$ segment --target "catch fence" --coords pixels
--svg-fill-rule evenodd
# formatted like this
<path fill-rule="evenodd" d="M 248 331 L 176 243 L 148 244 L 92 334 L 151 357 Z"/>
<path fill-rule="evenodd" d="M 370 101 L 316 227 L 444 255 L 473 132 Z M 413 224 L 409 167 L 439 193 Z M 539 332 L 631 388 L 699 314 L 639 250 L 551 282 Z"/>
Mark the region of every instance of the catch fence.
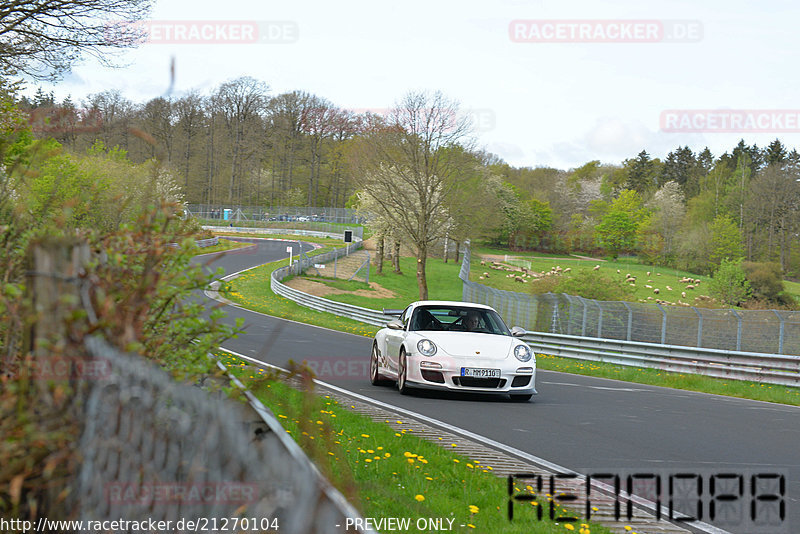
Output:
<path fill-rule="evenodd" d="M 257 402 L 252 408 L 226 399 L 223 393 L 213 395 L 199 388 L 175 382 L 165 371 L 137 355 L 121 353 L 100 338 L 90 338 L 86 344 L 88 355 L 96 361 L 103 361 L 107 374 L 91 382 L 84 413 L 85 424 L 80 446 L 82 461 L 72 494 L 81 520 L 171 521 L 176 526 L 180 520 L 204 524 L 208 530 L 233 530 L 234 521 L 239 524 L 237 531 L 311 533 L 340 533 L 346 517 L 357 517 L 358 513 L 322 478 L 317 470 L 268 410 Z"/>
<path fill-rule="evenodd" d="M 535 295 L 495 289 L 469 280 L 470 264 L 470 249 L 466 247 L 459 277 L 463 282 L 463 301 L 487 304 L 495 308 L 510 325 L 518 325 L 530 331 L 605 339 L 757 353 L 800 355 L 800 312 L 780 310 L 751 310 L 717 309 L 644 303 L 601 301 L 563 294 L 550 293 Z"/>

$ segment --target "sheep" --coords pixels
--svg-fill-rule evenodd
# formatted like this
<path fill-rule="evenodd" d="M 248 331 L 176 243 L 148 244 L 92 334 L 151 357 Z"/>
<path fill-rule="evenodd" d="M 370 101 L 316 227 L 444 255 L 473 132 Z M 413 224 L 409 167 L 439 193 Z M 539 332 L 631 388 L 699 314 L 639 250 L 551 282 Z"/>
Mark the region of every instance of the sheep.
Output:
<path fill-rule="evenodd" d="M 567 273 L 571 272 L 572 269 L 568 267 L 569 268 L 564 269 L 563 273 Z"/>
<path fill-rule="evenodd" d="M 594 267 L 593 266 L 593 271 L 596 271 L 600 269 L 600 265 L 599 264 Z"/>
<path fill-rule="evenodd" d="M 687 290 L 691 290 L 695 289 L 695 286 L 691 284 L 687 285 L 686 288 Z"/>
<path fill-rule="evenodd" d="M 523 282 L 523 279 L 519 276 L 514 276 L 514 280 L 518 282 Z"/>
<path fill-rule="evenodd" d="M 482 273 L 484 277 L 488 277 L 489 276 L 488 272 L 484 272 Z"/>
<path fill-rule="evenodd" d="M 484 276 L 479 276 L 479 280 L 484 280 Z"/>
<path fill-rule="evenodd" d="M 661 274 L 660 273 L 656 273 L 656 276 L 661 276 Z"/>
<path fill-rule="evenodd" d="M 645 286 L 646 289 L 653 289 L 653 287 L 651 285 L 647 284 Z"/>
<path fill-rule="evenodd" d="M 660 292 L 659 288 L 654 288 L 653 292 L 655 293 L 653 294 L 659 294 Z"/>
<path fill-rule="evenodd" d="M 646 274 L 648 277 L 651 276 L 651 272 L 649 271 L 648 270 Z"/>
<path fill-rule="evenodd" d="M 684 290 L 681 294 L 682 298 L 686 298 L 686 293 Z"/>
<path fill-rule="evenodd" d="M 617 272 L 619 275 L 621 273 L 620 269 L 617 269 L 616 273 Z"/>
<path fill-rule="evenodd" d="M 480 265 L 484 265 L 486 264 L 485 260 L 481 260 L 480 263 Z"/>
<path fill-rule="evenodd" d="M 671 286 L 667 285 L 666 288 L 668 291 L 672 291 L 672 290 Z"/>

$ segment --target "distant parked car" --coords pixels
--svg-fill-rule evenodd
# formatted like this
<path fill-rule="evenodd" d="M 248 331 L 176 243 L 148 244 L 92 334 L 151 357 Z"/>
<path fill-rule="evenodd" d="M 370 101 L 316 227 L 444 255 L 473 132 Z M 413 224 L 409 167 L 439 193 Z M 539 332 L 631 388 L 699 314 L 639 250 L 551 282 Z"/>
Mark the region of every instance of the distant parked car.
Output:
<path fill-rule="evenodd" d="M 442 301 L 417 301 L 402 310 L 384 310 L 385 314 L 398 315 L 374 336 L 370 364 L 370 380 L 374 386 L 394 379 L 401 394 L 405 394 L 415 388 L 510 395 L 512 400 L 527 401 L 537 392 L 535 388 L 536 361 L 534 353 L 526 343 L 517 338 L 526 332 L 518 326 L 510 330 L 496 311 L 491 307 L 473 303 Z"/>

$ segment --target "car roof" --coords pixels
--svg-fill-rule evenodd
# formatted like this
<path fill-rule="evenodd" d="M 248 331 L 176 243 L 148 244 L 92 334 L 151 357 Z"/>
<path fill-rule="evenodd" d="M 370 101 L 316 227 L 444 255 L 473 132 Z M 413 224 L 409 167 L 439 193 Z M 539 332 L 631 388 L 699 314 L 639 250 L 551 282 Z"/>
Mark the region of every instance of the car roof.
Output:
<path fill-rule="evenodd" d="M 422 306 L 449 306 L 468 307 L 472 307 L 480 309 L 485 309 L 494 310 L 493 308 L 487 305 L 476 303 L 457 301 L 431 300 L 427 300 L 425 301 L 417 301 L 412 303 L 411 306 L 415 307 Z"/>

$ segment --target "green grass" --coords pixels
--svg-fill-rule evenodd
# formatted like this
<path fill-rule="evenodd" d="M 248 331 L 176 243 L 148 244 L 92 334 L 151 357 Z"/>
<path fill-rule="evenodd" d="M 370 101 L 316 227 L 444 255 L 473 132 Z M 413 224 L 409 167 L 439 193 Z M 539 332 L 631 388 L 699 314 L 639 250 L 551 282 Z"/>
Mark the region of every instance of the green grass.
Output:
<path fill-rule="evenodd" d="M 373 336 L 378 328 L 353 320 L 327 313 L 309 309 L 289 300 L 274 294 L 270 288 L 270 278 L 273 271 L 288 264 L 288 258 L 280 261 L 270 263 L 250 270 L 230 282 L 224 296 L 233 302 L 249 309 L 267 314 L 300 322 L 369 337 Z M 309 256 L 323 253 L 331 249 L 326 247 L 313 251 Z"/>
<path fill-rule="evenodd" d="M 373 309 L 402 309 L 412 302 L 420 299 L 416 276 L 416 259 L 412 257 L 402 257 L 400 263 L 402 275 L 393 273 L 391 263 L 385 262 L 382 276 L 377 275 L 374 260 L 370 266 L 370 282 L 376 282 L 382 287 L 395 293 L 396 298 L 380 298 L 346 294 L 336 294 L 327 296 L 328 299 Z M 462 285 L 458 277 L 460 264 L 450 262 L 446 264 L 440 259 L 428 259 L 426 273 L 430 300 L 451 300 L 460 301 L 462 297 Z M 345 282 L 336 286 L 340 289 L 351 290 L 362 289 L 366 286 L 359 282 Z M 313 281 L 318 278 L 309 276 Z"/>
<path fill-rule="evenodd" d="M 707 294 L 709 277 L 679 270 L 635 263 L 629 263 L 628 261 L 604 262 L 574 258 L 544 258 L 529 256 L 513 256 L 530 263 L 530 269 L 538 273 L 550 271 L 552 267 L 571 268 L 574 273 L 580 270 L 591 270 L 597 265 L 601 266 L 597 271 L 614 279 L 625 280 L 627 273 L 636 277 L 633 301 L 648 301 L 647 297 L 653 297 L 651 301 L 657 298 L 676 304 L 679 300 L 693 305 L 701 303 L 694 298 Z M 474 254 L 471 266 L 470 279 L 498 289 L 521 292 L 531 292 L 532 284 L 537 283 L 530 280 L 525 285 L 505 276 L 510 272 L 490 269 L 491 262 L 487 261 L 485 266 L 480 265 L 480 258 Z M 687 283 L 680 283 L 679 279 L 684 277 L 700 279 L 701 283 L 694 289 L 686 289 Z M 660 290 L 659 295 L 655 294 L 653 289 L 649 289 L 644 286 L 649 285 Z M 478 278 L 485 272 L 489 272 L 489 277 L 482 280 Z M 683 299 L 681 295 L 682 290 L 686 292 L 687 298 Z M 701 306 L 708 307 L 709 303 L 705 300 Z M 666 290 L 669 285 L 673 290 Z M 651 274 L 647 275 L 648 270 Z"/>
<path fill-rule="evenodd" d="M 367 517 L 443 518 L 454 519 L 452 532 L 531 533 L 606 533 L 611 531 L 598 525 L 577 522 L 571 532 L 562 524 L 548 520 L 549 498 L 543 494 L 535 506 L 528 503 L 516 503 L 514 522 L 507 520 L 507 480 L 493 475 L 491 465 L 483 465 L 459 454 L 457 448 L 448 443 L 434 444 L 414 435 L 411 430 L 396 430 L 384 422 L 376 422 L 366 416 L 355 413 L 331 398 L 305 394 L 289 387 L 262 370 L 250 367 L 227 353 L 220 358 L 276 416 L 282 425 L 333 484 Z M 544 520 L 537 520 L 536 506 L 544 506 Z M 555 513 L 565 516 L 574 515 L 559 506 Z M 518 493 L 526 493 L 525 487 L 516 487 Z M 394 423 L 402 427 L 402 420 Z M 414 525 L 408 531 L 417 531 Z"/>
<path fill-rule="evenodd" d="M 653 369 L 621 366 L 600 362 L 584 361 L 548 355 L 537 354 L 537 368 L 547 370 L 614 379 L 624 381 L 734 397 L 800 406 L 800 388 L 746 381 L 720 379 L 698 375 L 679 373 L 670 373 Z"/>
<path fill-rule="evenodd" d="M 610 378 L 626 381 L 794 405 L 799 405 L 800 389 L 685 374 L 668 373 L 651 370 L 575 360 L 545 355 L 540 355 L 537 362 L 538 367 L 543 369 Z M 227 295 L 229 299 L 247 308 L 305 323 L 370 337 L 374 335 L 378 328 L 327 313 L 314 311 L 272 294 L 269 285 L 269 272 L 287 264 L 288 259 L 251 270 L 231 282 L 231 293 Z M 414 258 L 404 258 L 402 265 L 405 274 L 401 276 L 388 272 L 380 279 L 383 286 L 384 278 L 388 281 L 386 285 L 406 292 L 406 299 L 378 299 L 345 295 L 331 295 L 326 297 L 374 309 L 389 308 L 403 308 L 410 302 L 416 299 L 416 279 L 410 269 L 414 263 Z M 436 285 L 431 284 L 431 297 L 452 300 L 461 300 L 461 283 L 458 279 L 456 265 L 435 260 L 428 265 L 440 264 L 434 270 L 439 272 Z M 360 285 L 363 289 L 364 283 L 320 279 L 344 289 Z M 512 288 L 517 289 L 521 284 L 511 281 Z M 616 267 L 612 265 L 612 272 L 616 275 Z M 504 275 L 499 271 L 490 271 L 497 274 Z M 434 286 L 439 292 L 433 292 Z"/>
<path fill-rule="evenodd" d="M 247 247 L 253 245 L 250 243 L 244 243 L 232 241 L 225 239 L 220 238 L 217 245 L 202 248 L 198 248 L 198 255 L 216 253 L 231 250 Z"/>

